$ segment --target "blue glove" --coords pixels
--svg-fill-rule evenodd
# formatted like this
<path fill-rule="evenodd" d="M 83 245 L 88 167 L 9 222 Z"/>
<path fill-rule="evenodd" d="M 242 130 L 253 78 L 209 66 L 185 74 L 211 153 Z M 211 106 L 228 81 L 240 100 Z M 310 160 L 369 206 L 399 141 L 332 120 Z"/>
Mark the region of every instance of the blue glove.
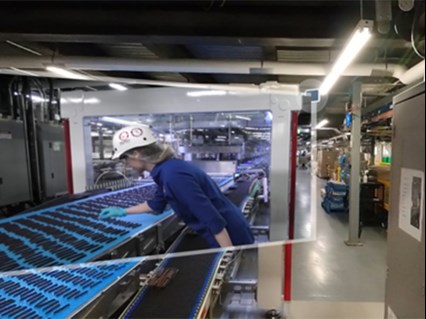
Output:
<path fill-rule="evenodd" d="M 104 208 L 99 215 L 100 220 L 101 219 L 105 219 L 115 217 L 122 217 L 127 215 L 127 211 L 123 208 L 117 207 L 107 207 L 109 208 Z"/>

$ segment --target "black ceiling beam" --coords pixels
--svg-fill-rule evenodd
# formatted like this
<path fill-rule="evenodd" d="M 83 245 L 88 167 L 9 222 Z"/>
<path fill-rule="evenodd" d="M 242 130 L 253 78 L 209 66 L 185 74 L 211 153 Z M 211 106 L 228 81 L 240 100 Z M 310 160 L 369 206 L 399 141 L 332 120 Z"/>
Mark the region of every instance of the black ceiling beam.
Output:
<path fill-rule="evenodd" d="M 17 1 L 0 4 L 0 32 L 10 34 L 20 33 L 53 35 L 58 34 L 74 36 L 85 35 L 161 35 L 254 37 L 331 38 L 346 36 L 348 31 L 352 30 L 360 18 L 358 1 L 331 1 L 334 5 L 315 6 L 303 5 L 286 5 L 287 1 L 281 1 L 282 5 L 270 6 L 231 6 L 215 7 L 213 11 L 205 8 L 207 1 L 203 1 L 204 6 L 165 6 L 143 5 L 137 2 L 124 3 L 120 1 L 104 3 L 97 1 L 83 3 L 74 1 L 41 3 L 30 4 Z"/>
<path fill-rule="evenodd" d="M 161 59 L 183 59 L 194 58 L 185 47 L 180 45 L 167 45 L 149 44 L 144 46 Z M 216 82 L 213 77 L 207 74 L 187 73 L 179 73 L 184 77 L 191 83 L 212 83 Z"/>

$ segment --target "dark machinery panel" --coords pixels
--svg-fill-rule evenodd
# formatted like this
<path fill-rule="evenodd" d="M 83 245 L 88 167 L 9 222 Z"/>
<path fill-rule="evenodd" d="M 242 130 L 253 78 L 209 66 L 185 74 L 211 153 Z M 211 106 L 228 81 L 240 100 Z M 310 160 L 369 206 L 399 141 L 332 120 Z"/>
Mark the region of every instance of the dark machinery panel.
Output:
<path fill-rule="evenodd" d="M 66 192 L 67 188 L 66 183 L 66 169 L 65 162 L 64 139 L 64 132 L 62 126 L 46 124 L 40 124 L 37 126 L 38 132 L 38 141 L 40 154 L 41 174 L 41 178 L 46 198 L 53 197 L 58 194 Z"/>
<path fill-rule="evenodd" d="M 407 181 L 404 175 L 404 170 L 412 170 L 424 176 L 425 164 L 425 85 L 424 82 L 394 97 L 394 122 L 392 146 L 391 189 L 391 210 L 389 216 L 388 232 L 387 236 L 388 244 L 388 267 L 385 302 L 387 317 L 391 319 L 392 313 L 398 318 L 425 318 L 425 244 L 424 181 L 422 189 L 421 178 L 411 177 L 409 181 L 410 189 L 402 188 Z M 421 235 L 417 238 L 400 225 L 404 223 L 404 196 L 408 198 L 411 212 L 409 216 L 411 232 L 415 230 Z M 417 206 L 417 210 L 423 218 L 413 220 L 415 210 L 412 209 Z M 413 184 L 419 181 L 416 188 Z"/>
<path fill-rule="evenodd" d="M 36 319 L 61 318 L 65 318 L 69 317 L 94 298 L 137 265 L 138 261 L 132 261 L 123 262 L 102 262 L 102 264 L 90 264 L 68 267 L 59 267 L 55 269 L 40 271 L 31 270 L 15 274 L 9 273 L 0 274 L 0 318 L 31 318 Z"/>
<path fill-rule="evenodd" d="M 3 120 L 0 119 L 0 207 L 15 203 L 27 201 L 31 200 L 31 195 L 28 169 L 27 164 L 27 157 L 24 134 L 24 128 L 22 122 Z"/>
<path fill-rule="evenodd" d="M 113 192 L 42 210 L 23 215 L 10 218 L 0 221 L 0 271 L 7 271 L 61 265 L 95 260 L 102 255 L 140 233 L 147 231 L 157 224 L 173 215 L 171 209 L 159 215 L 148 214 L 128 216 L 120 219 L 116 218 L 101 221 L 98 216 L 100 210 L 105 207 L 112 206 L 128 207 L 140 203 L 153 196 L 156 186 L 151 184 Z"/>

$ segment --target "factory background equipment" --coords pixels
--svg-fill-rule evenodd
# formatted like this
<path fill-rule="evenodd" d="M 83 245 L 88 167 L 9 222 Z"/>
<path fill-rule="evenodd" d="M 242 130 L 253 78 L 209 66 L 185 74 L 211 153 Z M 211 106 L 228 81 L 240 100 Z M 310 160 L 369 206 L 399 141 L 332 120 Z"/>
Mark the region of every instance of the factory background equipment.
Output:
<path fill-rule="evenodd" d="M 0 146 L 3 151 L 0 154 L 0 212 L 7 216 L 11 215 L 66 193 L 66 171 L 64 145 L 64 132 L 59 113 L 59 91 L 53 88 L 51 80 L 14 77 L 7 80 L 0 79 Z"/>
<path fill-rule="evenodd" d="M 425 102 L 425 87 L 424 82 L 394 97 L 394 133 L 392 143 L 392 179 L 391 212 L 389 216 L 388 233 L 388 272 L 386 284 L 386 295 L 385 300 L 387 318 L 425 318 L 424 296 L 425 292 L 425 239 L 424 235 L 425 225 L 424 189 L 425 153 L 425 112 L 424 108 Z"/>
<path fill-rule="evenodd" d="M 18 121 L 6 120 L 0 119 L 0 148 L 2 150 L 0 157 L 0 207 L 16 203 L 29 201 L 32 197 L 31 193 L 30 176 L 25 138 L 24 124 Z"/>

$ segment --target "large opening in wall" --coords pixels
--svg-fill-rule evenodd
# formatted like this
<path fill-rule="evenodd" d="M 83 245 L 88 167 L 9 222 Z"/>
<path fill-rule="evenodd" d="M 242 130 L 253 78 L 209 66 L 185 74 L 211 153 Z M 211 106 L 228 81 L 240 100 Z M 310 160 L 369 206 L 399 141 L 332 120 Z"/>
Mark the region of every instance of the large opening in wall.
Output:
<path fill-rule="evenodd" d="M 140 124 L 149 126 L 156 134 L 159 141 L 170 145 L 174 150 L 178 158 L 191 162 L 204 170 L 211 175 L 220 176 L 232 175 L 254 167 L 264 169 L 266 174 L 270 164 L 272 115 L 271 111 L 252 111 L 248 112 L 212 112 L 177 114 L 146 114 L 127 116 L 107 116 L 85 117 L 85 127 L 86 141 L 90 141 L 90 147 L 92 163 L 91 172 L 92 180 L 88 182 L 93 186 L 122 179 L 142 180 L 147 179 L 147 175 L 139 176 L 134 172 L 126 168 L 119 162 L 111 160 L 112 154 L 112 139 L 116 131 L 128 125 Z"/>

